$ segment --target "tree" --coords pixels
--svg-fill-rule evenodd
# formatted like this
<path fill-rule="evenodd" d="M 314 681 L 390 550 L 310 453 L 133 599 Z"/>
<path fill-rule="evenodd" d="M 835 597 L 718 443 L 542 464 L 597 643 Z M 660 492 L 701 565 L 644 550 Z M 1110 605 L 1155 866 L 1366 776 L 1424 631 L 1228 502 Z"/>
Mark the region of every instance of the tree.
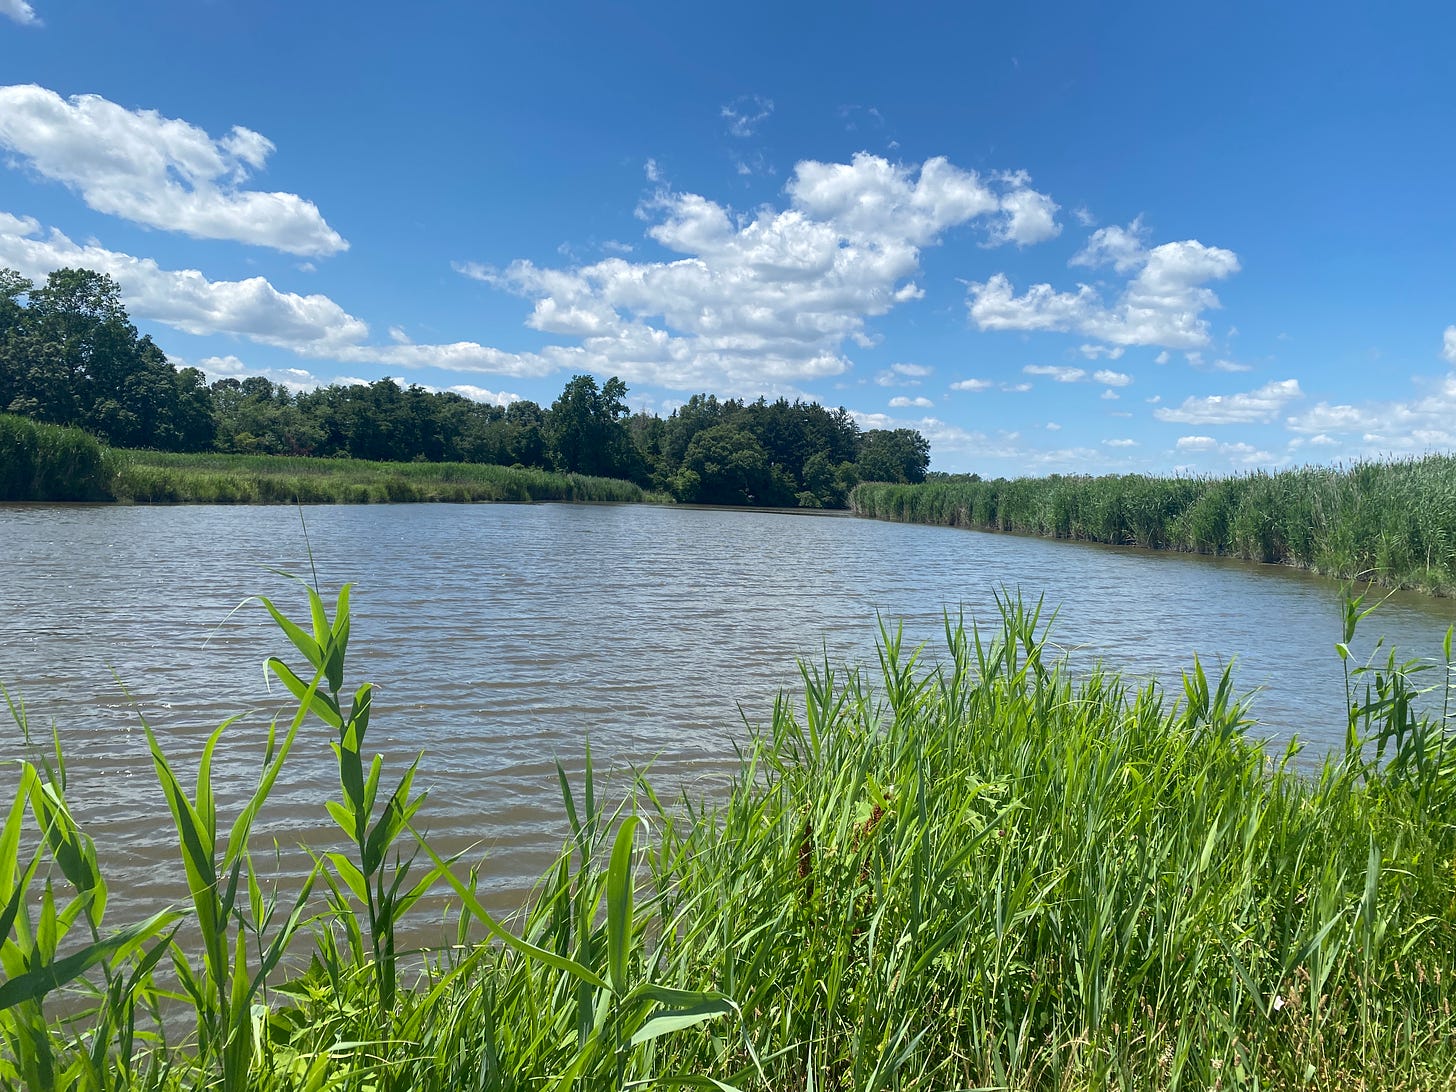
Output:
<path fill-rule="evenodd" d="M 919 482 L 924 480 L 929 464 L 929 442 L 916 430 L 902 428 L 893 430 L 872 430 L 864 434 L 858 458 L 859 473 L 862 480 L 890 482 Z"/>
<path fill-rule="evenodd" d="M 750 505 L 761 502 L 775 485 L 764 448 L 750 433 L 731 424 L 723 424 L 706 429 L 696 434 L 689 445 L 681 470 L 693 477 L 681 476 L 679 486 L 693 485 L 694 495 L 678 498 L 707 504 Z"/>
<path fill-rule="evenodd" d="M 581 374 L 572 377 L 548 412 L 546 436 L 551 458 L 557 470 L 603 476 L 641 478 L 641 463 L 626 426 L 626 420 L 630 412 L 624 401 L 628 388 L 620 378 L 612 377 L 599 389 L 593 376 Z"/>

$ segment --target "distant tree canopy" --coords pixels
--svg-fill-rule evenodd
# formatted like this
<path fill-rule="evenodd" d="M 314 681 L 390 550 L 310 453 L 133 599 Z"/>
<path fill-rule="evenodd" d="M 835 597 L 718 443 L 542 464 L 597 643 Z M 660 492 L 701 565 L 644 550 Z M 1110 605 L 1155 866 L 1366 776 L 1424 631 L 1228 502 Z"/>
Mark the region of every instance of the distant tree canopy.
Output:
<path fill-rule="evenodd" d="M 928 473 L 929 444 L 916 430 L 861 430 L 848 411 L 805 402 L 724 400 L 697 394 L 665 418 L 628 409 L 624 381 L 575 374 L 549 409 L 524 400 L 503 407 L 387 380 L 298 391 L 261 377 L 219 379 L 209 386 L 198 368 L 175 368 L 149 336 L 140 336 L 128 320 L 116 282 L 104 274 L 78 269 L 57 270 L 39 287 L 12 270 L 0 269 L 0 410 L 55 424 L 80 426 L 112 446 L 408 461 L 452 461 L 526 466 L 627 479 L 694 503 L 842 508 L 850 489 L 861 480 L 919 482 Z"/>

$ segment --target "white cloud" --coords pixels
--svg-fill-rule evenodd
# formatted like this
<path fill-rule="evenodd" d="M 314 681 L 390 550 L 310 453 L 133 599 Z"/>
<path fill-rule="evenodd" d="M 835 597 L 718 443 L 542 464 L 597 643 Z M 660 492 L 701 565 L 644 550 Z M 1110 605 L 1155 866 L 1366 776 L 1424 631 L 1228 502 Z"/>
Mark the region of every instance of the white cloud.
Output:
<path fill-rule="evenodd" d="M 1079 351 L 1086 357 L 1093 360 L 1103 358 L 1114 360 L 1121 358 L 1126 351 L 1124 346 L 1110 346 L 1090 344 L 1079 345 Z"/>
<path fill-rule="evenodd" d="M 1119 400 L 1120 396 L 1115 390 L 1109 388 L 1104 390 L 1100 398 L 1106 401 Z"/>
<path fill-rule="evenodd" d="M 1211 437 L 1198 435 L 1180 437 L 1176 442 L 1176 449 L 1181 452 L 1211 451 L 1217 449 L 1218 441 Z"/>
<path fill-rule="evenodd" d="M 153 110 L 130 110 L 96 95 L 75 95 L 68 100 L 36 84 L 0 87 L 0 145 L 22 157 L 36 173 L 69 186 L 94 210 L 153 227 L 201 238 L 231 240 L 303 255 L 328 255 L 347 249 L 348 243 L 326 223 L 314 204 L 294 194 L 243 189 L 251 173 L 262 170 L 274 145 L 260 134 L 237 125 L 219 140 L 183 120 L 167 118 Z"/>
<path fill-rule="evenodd" d="M 1169 352 L 1166 349 L 1159 352 L 1155 358 L 1155 363 L 1159 365 L 1163 365 L 1167 364 L 1170 358 Z"/>
<path fill-rule="evenodd" d="M 1456 365 L 1456 325 L 1451 325 L 1444 330 L 1442 357 L 1450 364 Z"/>
<path fill-rule="evenodd" d="M 1190 454 L 1218 455 L 1235 464 L 1246 465 L 1268 464 L 1275 461 L 1275 457 L 1269 452 L 1259 449 L 1253 445 L 1241 442 L 1221 442 L 1204 434 L 1179 437 L 1175 444 L 1176 452 Z"/>
<path fill-rule="evenodd" d="M 474 385 L 462 384 L 449 387 L 449 391 L 462 395 L 475 401 L 504 407 L 521 400 L 521 396 L 507 392 L 494 392 Z"/>
<path fill-rule="evenodd" d="M 391 325 L 387 331 L 388 335 L 392 341 L 398 344 L 412 344 L 412 339 L 406 331 L 400 326 L 396 325 Z"/>
<path fill-rule="evenodd" d="M 981 392 L 991 388 L 996 385 L 990 380 L 978 378 L 968 378 L 950 384 L 950 390 L 969 392 Z"/>
<path fill-rule="evenodd" d="M 482 371 L 515 376 L 538 376 L 574 366 L 589 370 L 576 351 L 549 350 L 542 354 L 513 354 L 474 343 L 369 345 L 369 326 L 322 294 L 303 295 L 279 290 L 261 276 L 237 281 L 212 281 L 196 270 L 166 270 L 152 260 L 109 250 L 95 243 L 79 245 L 57 230 L 45 234 L 37 221 L 0 212 L 0 266 L 8 266 L 39 282 L 51 271 L 63 267 L 84 267 L 113 277 L 120 285 L 124 303 L 133 314 L 197 335 L 226 334 L 290 350 L 304 357 L 415 368 L 428 366 L 461 371 Z"/>
<path fill-rule="evenodd" d="M 1060 431 L 1062 427 L 1059 423 L 1050 421 L 1045 424 L 1045 429 L 1049 431 Z"/>
<path fill-rule="evenodd" d="M 1087 372 L 1082 368 L 1045 365 L 1025 365 L 1022 370 L 1024 374 L 1049 377 L 1060 383 L 1071 383 L 1080 381 L 1086 378 Z"/>
<path fill-rule="evenodd" d="M 1096 268 L 1110 265 L 1117 274 L 1137 273 L 1125 283 L 1115 303 L 1106 306 L 1098 289 L 1083 283 L 1073 292 L 1058 292 L 1049 283 L 1035 284 L 1018 297 L 1009 279 L 1001 272 L 968 287 L 969 314 L 981 330 L 1071 331 L 1116 345 L 1159 345 L 1185 349 L 1209 342 L 1208 325 L 1201 313 L 1220 305 L 1216 294 L 1204 284 L 1208 281 L 1225 278 L 1239 270 L 1238 257 L 1230 250 L 1206 246 L 1195 240 L 1167 243 L 1146 250 L 1142 225 L 1136 220 L 1126 228 L 1109 227 L 1098 230 L 1071 263 Z"/>
<path fill-rule="evenodd" d="M 754 135 L 758 126 L 770 116 L 775 108 L 772 100 L 758 95 L 743 95 L 721 108 L 720 115 L 727 123 L 729 132 L 734 136 L 740 138 L 748 138 Z"/>
<path fill-rule="evenodd" d="M 1073 209 L 1073 215 L 1080 225 L 1084 227 L 1094 227 L 1097 222 L 1097 218 L 1084 205 Z"/>
<path fill-rule="evenodd" d="M 912 398 L 905 396 L 896 396 L 890 400 L 889 405 L 893 408 L 903 408 L 907 407 L 930 408 L 936 404 L 930 399 L 923 396 Z"/>
<path fill-rule="evenodd" d="M 918 386 L 922 379 L 933 373 L 933 369 L 927 366 L 909 363 L 892 363 L 889 368 L 875 375 L 875 382 L 882 386 Z"/>
<path fill-rule="evenodd" d="M 249 370 L 245 362 L 235 355 L 230 354 L 225 356 L 209 356 L 197 361 L 197 367 L 209 375 L 218 376 L 235 376 L 245 373 Z M 178 363 L 174 357 L 173 362 Z"/>
<path fill-rule="evenodd" d="M 1216 359 L 1212 365 L 1213 370 L 1229 373 L 1241 373 L 1248 372 L 1253 370 L 1253 366 L 1249 364 L 1234 361 L 1226 359 Z"/>
<path fill-rule="evenodd" d="M 1029 188 L 1030 176 L 1024 172 L 1016 172 L 1005 177 L 1013 188 L 1000 198 L 1000 208 L 1004 218 L 991 229 L 988 245 L 1012 243 L 1022 247 L 1048 240 L 1060 234 L 1061 226 L 1056 222 L 1055 215 L 1060 208 L 1050 197 Z"/>
<path fill-rule="evenodd" d="M 1393 452 L 1416 453 L 1440 449 L 1456 448 L 1456 374 L 1447 374 L 1436 381 L 1427 383 L 1427 391 L 1410 400 L 1369 402 L 1358 405 L 1321 402 L 1302 413 L 1286 419 L 1290 431 L 1311 436 L 1310 443 L 1341 444 L 1349 455 L 1369 455 Z"/>
<path fill-rule="evenodd" d="M 1111 387 L 1123 387 L 1129 385 L 1133 380 L 1129 374 L 1104 369 L 1095 371 L 1092 378 L 1096 382 Z"/>
<path fill-rule="evenodd" d="M 1139 215 L 1126 228 L 1110 225 L 1094 232 L 1083 249 L 1069 260 L 1069 265 L 1095 268 L 1109 264 L 1119 273 L 1128 273 L 1142 265 L 1147 257 L 1146 242 L 1148 233 Z"/>
<path fill-rule="evenodd" d="M 1101 442 L 1106 446 L 1117 448 L 1128 448 L 1138 446 L 1138 441 L 1128 438 L 1118 438 L 1116 439 L 1108 439 Z"/>
<path fill-rule="evenodd" d="M 1029 392 L 1032 388 L 1032 384 L 1023 382 L 1024 383 L 1010 384 L 1003 383 L 1000 387 L 1001 391 L 1016 393 L 1022 393 Z"/>
<path fill-rule="evenodd" d="M 629 261 L 615 256 L 593 264 L 552 269 L 520 260 L 501 270 L 463 262 L 458 271 L 535 300 L 527 326 L 577 342 L 541 351 L 571 367 L 680 390 L 706 388 L 734 394 L 792 390 L 793 383 L 841 374 L 850 366 L 843 353 L 846 340 L 862 345 L 867 321 L 923 294 L 915 282 L 921 249 L 936 244 L 949 229 L 978 220 L 993 236 L 1002 229 L 1002 191 L 1027 189 L 1023 174 L 982 177 L 934 157 L 915 168 L 861 152 L 849 163 L 800 162 L 785 189 L 790 205 L 780 211 L 767 206 L 741 215 L 703 196 L 661 189 L 639 209 L 652 240 L 680 257 L 663 261 Z"/>
<path fill-rule="evenodd" d="M 1289 403 L 1304 396 L 1296 378 L 1270 383 L 1254 391 L 1229 395 L 1215 395 L 1202 398 L 1190 396 L 1178 407 L 1160 407 L 1154 411 L 1154 417 L 1163 421 L 1199 425 L 1217 425 L 1243 423 L 1268 423 L 1276 419 Z"/>
<path fill-rule="evenodd" d="M 40 25 L 40 20 L 27 0 L 0 0 L 0 13 L 23 25 Z"/>

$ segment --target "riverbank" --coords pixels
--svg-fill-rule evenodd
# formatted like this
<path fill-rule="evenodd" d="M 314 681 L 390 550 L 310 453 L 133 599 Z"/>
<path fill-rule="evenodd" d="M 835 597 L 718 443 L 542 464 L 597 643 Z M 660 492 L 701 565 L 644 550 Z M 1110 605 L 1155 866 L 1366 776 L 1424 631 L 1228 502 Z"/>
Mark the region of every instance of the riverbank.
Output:
<path fill-rule="evenodd" d="M 1123 476 L 1061 476 L 985 481 L 951 478 L 910 485 L 863 483 L 851 493 L 850 506 L 857 514 L 883 519 L 1226 556 L 1291 565 L 1340 579 L 1368 581 L 1440 595 L 1456 595 L 1456 456 L 1432 455 L 1417 459 L 1357 464 L 1346 468 L 1316 467 L 1227 478 Z"/>
<path fill-rule="evenodd" d="M 409 462 L 405 463 L 260 455 L 188 454 L 107 448 L 82 431 L 0 414 L 0 501 L 107 501 L 142 504 L 233 504 L 469 502 L 667 502 L 670 498 L 651 493 L 628 481 L 489 464 Z"/>
<path fill-rule="evenodd" d="M 1227 674 L 1209 679 L 1195 664 L 1178 703 L 1104 673 L 1071 673 L 1049 654 L 1037 609 L 1007 602 L 1000 626 L 977 634 L 952 627 L 935 669 L 884 633 L 879 678 L 806 667 L 802 705 L 782 702 L 748 745 L 726 800 L 673 802 L 640 778 L 628 800 L 605 802 L 591 776 L 559 785 L 571 841 L 508 926 L 488 917 L 473 898 L 475 872 L 420 851 L 406 879 L 389 860 L 411 854 L 431 810 L 400 771 L 369 769 L 368 691 L 346 682 L 347 599 L 329 612 L 310 596 L 311 624 L 286 625 L 293 667 L 269 666 L 302 707 L 268 735 L 261 788 L 243 813 L 218 816 L 206 771 L 195 794 L 157 749 L 159 822 L 170 813 L 194 892 L 179 958 L 184 987 L 169 1000 L 153 964 L 168 957 L 169 914 L 119 933 L 100 916 L 105 868 L 63 807 L 62 778 L 30 765 L 0 840 L 0 905 L 7 919 L 0 1007 L 0 1084 L 88 1088 L 121 1077 L 137 1088 L 293 1088 L 624 1087 L 640 1081 L 771 1089 L 1212 1087 L 1420 1089 L 1456 1087 L 1456 748 L 1438 724 L 1413 719 L 1409 666 L 1351 674 L 1349 745 L 1310 776 L 1267 756 Z M 340 794 L 327 804 L 343 835 L 320 860 L 312 900 L 272 894 L 242 849 L 282 764 L 320 762 L 318 747 L 291 747 L 303 722 L 336 738 Z M 453 943 L 426 953 L 423 977 L 393 946 L 393 926 L 426 889 L 454 891 Z M 92 979 L 97 1007 L 80 1022 L 61 1023 L 55 979 Z M 179 1002 L 196 1011 L 196 1034 L 169 1041 L 149 1013 Z M 32 877 L 20 853 L 41 824 L 52 830 L 45 867 Z M 39 889 L 49 868 L 61 903 L 80 887 L 80 906 L 50 919 Z M 301 975 L 278 961 L 291 944 Z M 86 939 L 89 914 L 103 940 Z"/>

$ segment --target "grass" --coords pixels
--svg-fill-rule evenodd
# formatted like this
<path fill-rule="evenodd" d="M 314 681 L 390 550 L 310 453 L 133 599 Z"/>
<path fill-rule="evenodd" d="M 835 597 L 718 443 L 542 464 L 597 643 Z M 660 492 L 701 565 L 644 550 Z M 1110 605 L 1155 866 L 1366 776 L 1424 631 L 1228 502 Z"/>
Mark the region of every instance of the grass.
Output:
<path fill-rule="evenodd" d="M 22 417 L 0 414 L 0 501 L 112 501 L 147 504 L 203 503 L 208 504 L 379 503 L 424 502 L 667 502 L 670 497 L 648 493 L 632 482 L 574 474 L 559 474 L 532 468 L 453 463 L 396 463 L 259 455 L 188 454 L 105 448 L 82 430 L 38 423 Z"/>
<path fill-rule="evenodd" d="M 117 500 L 135 503 L 350 503 L 550 501 L 639 501 L 654 499 L 632 482 L 573 474 L 558 474 L 538 469 L 462 463 L 396 463 L 258 455 L 180 454 L 140 451 L 114 451 L 115 480 L 112 489 Z"/>
<path fill-rule="evenodd" d="M 42 500 L 81 501 L 103 499 L 109 496 L 109 472 L 104 450 L 93 437 L 79 429 L 48 424 L 13 415 L 0 414 L 0 502 Z"/>
<path fill-rule="evenodd" d="M 1456 594 L 1456 456 L 1432 455 L 1403 461 L 1359 463 L 1348 467 L 1313 467 L 1228 478 L 1122 476 L 1058 476 L 988 481 L 942 480 L 913 485 L 861 484 L 850 497 L 855 512 L 878 518 L 1221 555 L 1296 566 L 1342 579 L 1369 580 L 1441 594 Z"/>
<path fill-rule="evenodd" d="M 950 622 L 935 664 L 884 630 L 877 676 L 806 663 L 801 700 L 783 697 L 747 745 L 732 789 L 716 804 L 659 797 L 644 775 L 624 800 L 599 798 L 589 757 L 581 784 L 559 772 L 567 845 L 511 921 L 493 919 L 475 898 L 476 871 L 440 858 L 417 833 L 412 764 L 392 789 L 366 748 L 371 688 L 346 685 L 347 593 L 332 612 L 310 590 L 308 620 L 299 625 L 268 603 L 294 654 L 268 663 L 298 704 L 262 736 L 258 789 L 228 825 L 217 817 L 206 756 L 190 790 L 153 740 L 152 751 L 192 905 L 118 930 L 106 921 L 104 868 L 66 808 L 63 752 L 19 762 L 20 785 L 0 839 L 0 1085 L 44 1088 L 579 1089 L 674 1087 L 790 1089 L 1107 1088 L 1456 1088 L 1456 751 L 1449 700 L 1438 719 L 1419 719 L 1412 699 L 1428 678 L 1450 695 L 1456 671 L 1448 632 L 1441 663 L 1348 660 L 1346 746 L 1313 771 L 1261 746 L 1229 674 L 1210 679 L 1196 661 L 1173 696 L 1102 672 L 1076 678 L 1047 654 L 1040 608 L 1010 599 L 989 632 Z M 305 721 L 324 723 L 332 737 L 341 790 L 324 805 L 344 835 L 339 852 L 319 850 L 310 880 L 288 897 L 265 888 L 252 867 L 250 830 Z M 409 960 L 393 946 L 393 925 L 429 890 L 453 896 L 454 941 Z M 1348 599 L 1342 651 L 1368 611 Z M 163 1017 L 179 1009 L 192 1017 L 190 1031 Z"/>

